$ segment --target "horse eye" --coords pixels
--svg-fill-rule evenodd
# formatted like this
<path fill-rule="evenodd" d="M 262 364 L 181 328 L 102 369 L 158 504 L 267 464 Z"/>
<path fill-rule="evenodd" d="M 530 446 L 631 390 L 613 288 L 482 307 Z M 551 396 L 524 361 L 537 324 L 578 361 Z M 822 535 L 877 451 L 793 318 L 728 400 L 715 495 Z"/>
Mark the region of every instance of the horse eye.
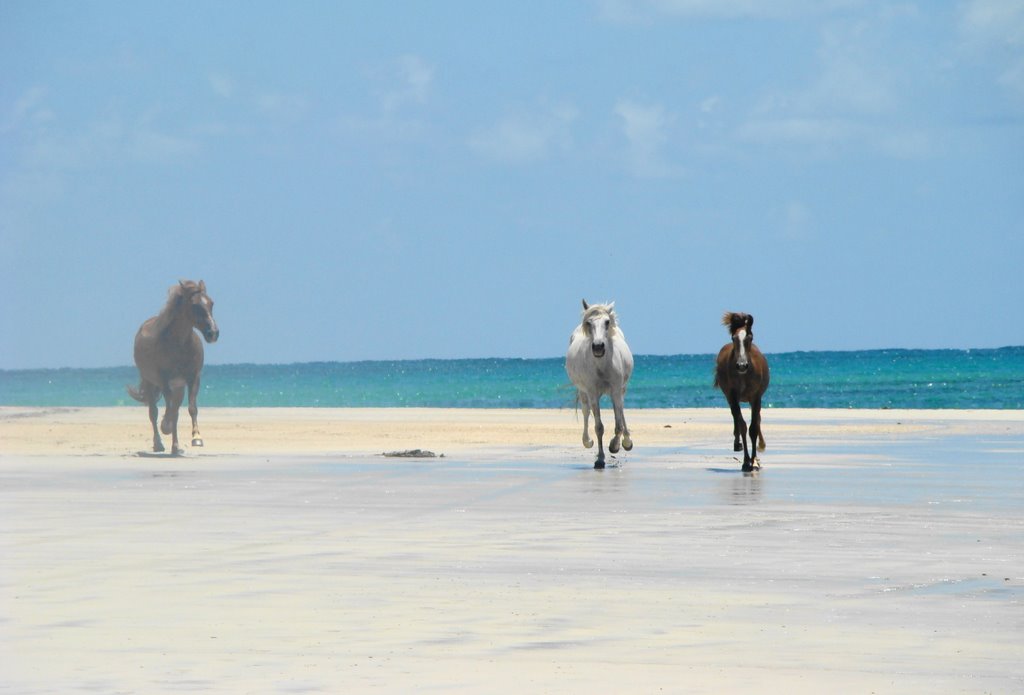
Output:
<path fill-rule="evenodd" d="M 610 325 L 610 320 L 605 320 L 604 323 L 604 327 L 607 329 Z"/>

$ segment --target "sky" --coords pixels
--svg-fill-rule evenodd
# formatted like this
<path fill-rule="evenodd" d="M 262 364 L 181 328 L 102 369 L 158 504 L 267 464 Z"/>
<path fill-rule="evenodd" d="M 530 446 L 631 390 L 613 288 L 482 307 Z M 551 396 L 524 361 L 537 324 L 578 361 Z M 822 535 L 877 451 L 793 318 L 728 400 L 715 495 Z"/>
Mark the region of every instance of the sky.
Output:
<path fill-rule="evenodd" d="M 911 1 L 805 0 L 580 0 L 572 2 L 199 2 L 6 0 L 0 14 L 0 369 L 131 365 L 133 337 L 142 321 L 158 312 L 178 279 L 205 279 L 222 338 L 206 349 L 207 363 L 283 363 L 337 360 L 561 356 L 580 317 L 581 300 L 614 302 L 634 354 L 713 353 L 728 338 L 719 320 L 725 310 L 753 313 L 755 340 L 765 352 L 891 348 L 984 348 L 1024 344 L 1024 0 Z"/>

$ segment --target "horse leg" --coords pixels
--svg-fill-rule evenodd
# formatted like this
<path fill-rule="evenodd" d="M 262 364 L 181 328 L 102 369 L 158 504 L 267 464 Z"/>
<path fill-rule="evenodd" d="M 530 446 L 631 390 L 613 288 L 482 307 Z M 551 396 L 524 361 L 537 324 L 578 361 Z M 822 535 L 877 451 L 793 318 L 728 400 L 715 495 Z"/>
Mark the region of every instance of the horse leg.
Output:
<path fill-rule="evenodd" d="M 191 418 L 192 426 L 192 433 L 191 446 L 203 446 L 203 441 L 198 426 L 198 417 L 197 398 L 200 382 L 200 378 L 197 374 L 195 378 L 188 386 L 188 411 Z"/>
<path fill-rule="evenodd" d="M 159 388 L 147 382 L 143 386 L 143 394 L 148 408 L 148 412 L 153 432 L 153 452 L 163 452 L 165 449 L 161 439 L 157 423 L 158 415 L 158 409 L 157 402 L 160 396 Z"/>
<path fill-rule="evenodd" d="M 164 391 L 165 403 L 165 411 L 161 426 L 163 434 L 172 436 L 172 445 L 171 452 L 175 455 L 183 453 L 183 450 L 179 447 L 177 431 L 178 418 L 180 406 L 184 398 L 185 388 L 184 380 L 175 379 L 170 381 Z"/>
<path fill-rule="evenodd" d="M 603 443 L 604 427 L 600 413 L 600 395 L 591 402 L 595 423 L 595 431 L 597 435 L 598 447 L 598 454 L 594 466 L 596 468 L 604 468 L 605 464 L 605 456 Z"/>
<path fill-rule="evenodd" d="M 620 449 L 620 444 L 623 426 L 622 419 L 622 396 L 621 392 L 612 392 L 610 395 L 612 401 L 615 425 L 614 435 L 609 444 L 609 453 L 616 454 Z"/>
<path fill-rule="evenodd" d="M 592 448 L 594 443 L 589 434 L 590 403 L 587 394 L 581 391 L 580 390 L 579 396 L 583 412 L 584 423 L 583 427 L 582 442 L 585 448 Z"/>
<path fill-rule="evenodd" d="M 629 452 L 632 449 L 633 445 L 625 419 L 624 414 L 624 391 L 612 395 L 612 399 L 616 426 L 615 431 L 615 435 L 608 449 L 613 453 L 618 453 L 620 438 L 622 448 Z"/>
<path fill-rule="evenodd" d="M 733 412 L 734 428 L 733 435 L 734 433 L 734 452 L 739 452 L 744 449 L 743 435 L 741 431 L 742 415 L 738 410 Z"/>
<path fill-rule="evenodd" d="M 760 462 L 756 452 L 765 450 L 765 444 L 761 428 L 761 401 L 760 397 L 755 397 L 751 402 L 751 421 L 749 431 L 750 444 L 753 455 L 752 464 L 754 468 L 760 468 Z"/>
<path fill-rule="evenodd" d="M 747 444 L 747 426 L 744 420 L 739 399 L 735 393 L 731 393 L 729 397 L 729 402 L 734 421 L 734 434 L 735 438 L 734 447 L 734 451 L 738 451 L 742 450 L 744 453 L 743 470 L 747 471 L 751 470 L 751 460 Z"/>

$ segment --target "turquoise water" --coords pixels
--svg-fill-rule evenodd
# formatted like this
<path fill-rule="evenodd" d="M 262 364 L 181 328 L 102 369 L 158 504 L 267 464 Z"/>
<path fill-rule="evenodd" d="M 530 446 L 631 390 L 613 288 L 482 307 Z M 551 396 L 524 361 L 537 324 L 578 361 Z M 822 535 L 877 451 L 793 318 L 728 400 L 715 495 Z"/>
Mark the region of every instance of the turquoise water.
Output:
<path fill-rule="evenodd" d="M 336 407 L 471 407 L 486 408 L 571 407 L 575 398 L 560 358 L 546 359 L 481 359 L 302 363 L 287 365 L 208 365 L 204 370 L 200 404 L 207 406 L 256 407 L 281 406 Z M 773 381 L 764 401 L 769 407 L 1021 409 L 1024 405 L 1024 346 L 989 350 L 882 350 L 839 352 L 805 352 L 769 354 Z M 0 370 L 0 405 L 35 406 L 109 406 L 135 404 L 125 393 L 125 385 L 138 383 L 134 366 L 96 369 Z M 713 355 L 681 355 L 673 356 L 637 356 L 626 404 L 632 408 L 677 407 L 723 407 L 724 397 L 712 387 Z"/>

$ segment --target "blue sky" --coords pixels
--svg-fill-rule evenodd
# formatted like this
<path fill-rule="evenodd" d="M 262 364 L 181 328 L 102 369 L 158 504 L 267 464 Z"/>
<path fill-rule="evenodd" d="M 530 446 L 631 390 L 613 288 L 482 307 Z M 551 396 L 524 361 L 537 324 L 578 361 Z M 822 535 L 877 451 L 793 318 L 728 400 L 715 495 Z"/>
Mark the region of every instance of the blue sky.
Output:
<path fill-rule="evenodd" d="M 615 300 L 632 350 L 641 354 L 710 353 L 725 341 L 719 317 L 725 309 L 753 313 L 758 343 L 767 351 L 884 348 L 994 347 L 1023 344 L 1024 256 L 1024 1 L 890 2 L 783 0 L 603 0 L 553 3 L 395 2 L 31 2 L 0 3 L 0 368 L 130 365 L 133 334 L 179 278 L 204 279 L 215 302 L 222 341 L 206 350 L 208 363 L 560 355 L 579 316 L 580 299 Z"/>

